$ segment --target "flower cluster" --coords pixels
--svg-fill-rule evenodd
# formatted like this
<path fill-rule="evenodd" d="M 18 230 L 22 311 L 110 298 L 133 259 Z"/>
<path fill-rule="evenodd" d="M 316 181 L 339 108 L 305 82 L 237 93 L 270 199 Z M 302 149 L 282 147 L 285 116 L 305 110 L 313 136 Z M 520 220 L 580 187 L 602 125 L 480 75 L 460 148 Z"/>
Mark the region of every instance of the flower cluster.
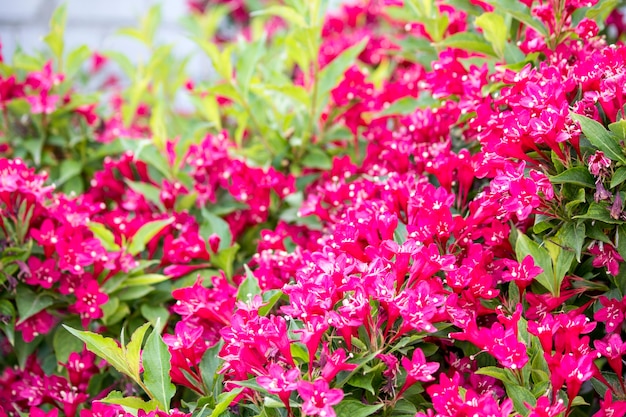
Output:
<path fill-rule="evenodd" d="M 357 415 L 551 417 L 587 414 L 602 417 L 626 412 L 624 373 L 626 299 L 622 286 L 626 245 L 624 121 L 626 46 L 610 45 L 600 31 L 611 2 L 461 2 L 365 1 L 346 4 L 324 16 L 320 1 L 280 3 L 255 14 L 246 1 L 191 1 L 190 26 L 220 79 L 188 81 L 167 47 L 154 44 L 151 14 L 133 34 L 154 52 L 149 65 L 135 69 L 115 57 L 133 81 L 129 87 L 106 80 L 114 92 L 100 99 L 107 112 L 97 112 L 95 102 L 82 103 L 62 56 L 41 63 L 39 70 L 0 69 L 0 97 L 7 156 L 0 158 L 0 296 L 0 415 L 133 416 L 271 415 L 276 417 Z M 187 94 L 195 110 L 183 113 L 168 101 L 177 94 Z M 109 62 L 99 54 L 92 56 L 91 76 L 96 77 Z M 218 3 L 226 7 L 227 21 L 219 23 L 207 12 Z M 20 142 L 25 134 L 41 137 L 41 151 Z M 234 43 L 228 26 L 242 35 Z M 270 36 L 257 37 L 259 26 Z"/>

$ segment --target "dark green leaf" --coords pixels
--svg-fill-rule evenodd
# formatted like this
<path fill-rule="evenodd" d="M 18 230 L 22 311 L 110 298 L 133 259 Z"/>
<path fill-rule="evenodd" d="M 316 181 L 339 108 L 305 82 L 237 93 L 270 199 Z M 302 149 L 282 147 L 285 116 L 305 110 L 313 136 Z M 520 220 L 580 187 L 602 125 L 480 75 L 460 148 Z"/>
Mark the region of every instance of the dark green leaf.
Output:
<path fill-rule="evenodd" d="M 57 362 L 66 363 L 71 353 L 81 351 L 83 347 L 83 342 L 71 334 L 63 327 L 59 326 L 56 330 L 54 335 L 52 344 Z"/>
<path fill-rule="evenodd" d="M 524 387 L 513 384 L 509 384 L 505 383 L 506 392 L 509 397 L 513 402 L 515 410 L 522 415 L 527 416 L 529 412 L 528 404 L 532 406 L 536 405 L 536 399 L 530 390 Z"/>
<path fill-rule="evenodd" d="M 16 311 L 14 305 L 8 300 L 4 299 L 0 301 L 0 315 L 5 319 L 0 321 L 0 328 L 5 334 L 9 342 L 13 346 L 15 343 L 15 333 Z"/>
<path fill-rule="evenodd" d="M 246 278 L 239 286 L 237 294 L 237 299 L 240 301 L 250 301 L 257 295 L 261 294 L 261 290 L 257 279 L 247 265 L 244 265 L 246 272 Z"/>
<path fill-rule="evenodd" d="M 586 234 L 586 228 L 584 222 L 568 222 L 558 230 L 557 235 L 565 245 L 573 250 L 576 256 L 577 261 L 580 262 L 581 260 L 582 249 L 585 241 Z"/>
<path fill-rule="evenodd" d="M 623 224 L 624 221 L 617 219 L 612 218 L 608 208 L 598 203 L 592 202 L 589 206 L 587 213 L 583 215 L 574 216 L 575 219 L 590 219 L 599 221 L 610 224 Z"/>
<path fill-rule="evenodd" d="M 323 150 L 318 147 L 312 147 L 312 146 L 307 149 L 307 153 L 301 161 L 303 166 L 312 168 L 316 168 L 326 170 L 330 169 L 332 166 L 332 161 L 330 157 Z"/>
<path fill-rule="evenodd" d="M 16 304 L 19 318 L 18 325 L 34 315 L 45 309 L 54 303 L 54 299 L 52 296 L 42 293 L 37 294 L 25 286 L 18 286 L 16 294 Z"/>
<path fill-rule="evenodd" d="M 369 416 L 373 414 L 383 407 L 383 404 L 367 405 L 359 401 L 349 399 L 345 399 L 338 404 L 334 407 L 336 413 L 338 417 L 365 417 Z"/>
<path fill-rule="evenodd" d="M 360 373 L 356 373 L 349 379 L 348 384 L 349 385 L 367 390 L 368 391 L 375 395 L 376 393 L 372 385 L 374 377 L 374 373 L 364 374 Z"/>
<path fill-rule="evenodd" d="M 220 341 L 218 344 L 206 350 L 199 365 L 200 373 L 203 382 L 210 392 L 212 392 L 216 379 L 217 372 L 222 360 L 218 356 L 224 341 Z"/>
<path fill-rule="evenodd" d="M 626 167 L 619 167 L 614 173 L 611 179 L 610 186 L 610 188 L 613 188 L 621 184 L 625 181 L 626 181 Z"/>
<path fill-rule="evenodd" d="M 559 294 L 560 288 L 560 281 L 555 280 L 552 262 L 550 255 L 547 250 L 541 247 L 527 236 L 520 233 L 517 240 L 515 249 L 519 263 L 528 255 L 531 255 L 536 265 L 542 268 L 543 272 L 534 278 L 554 295 Z"/>
<path fill-rule="evenodd" d="M 573 120 L 578 121 L 579 122 L 583 133 L 590 143 L 602 151 L 603 151 L 606 156 L 612 160 L 626 163 L 626 158 L 624 155 L 623 150 L 619 142 L 619 138 L 613 133 L 605 129 L 600 123 L 585 116 L 573 113 L 570 113 Z"/>
<path fill-rule="evenodd" d="M 201 236 L 207 238 L 213 234 L 217 234 L 220 238 L 219 250 L 223 250 L 231 246 L 232 236 L 228 223 L 220 217 L 211 212 L 205 208 L 202 208 L 202 216 L 204 220 L 201 227 L 200 232 Z"/>
<path fill-rule="evenodd" d="M 554 184 L 564 184 L 566 183 L 595 189 L 595 182 L 593 176 L 589 172 L 586 166 L 576 166 L 565 171 L 557 175 L 550 177 L 550 181 Z"/>

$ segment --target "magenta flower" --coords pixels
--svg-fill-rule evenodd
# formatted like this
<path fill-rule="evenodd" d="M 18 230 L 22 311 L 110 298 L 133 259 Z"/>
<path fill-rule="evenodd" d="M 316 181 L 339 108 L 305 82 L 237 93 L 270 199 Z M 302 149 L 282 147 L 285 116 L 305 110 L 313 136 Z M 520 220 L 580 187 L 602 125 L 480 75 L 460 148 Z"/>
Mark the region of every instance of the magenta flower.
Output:
<path fill-rule="evenodd" d="M 257 377 L 257 381 L 260 386 L 266 389 L 270 393 L 278 395 L 281 400 L 287 409 L 290 409 L 289 398 L 292 391 L 296 390 L 298 386 L 297 381 L 300 375 L 300 370 L 296 368 L 287 370 L 278 364 L 272 363 L 269 367 L 268 375 L 264 375 Z"/>
<path fill-rule="evenodd" d="M 417 381 L 423 381 L 425 382 L 434 380 L 433 374 L 440 368 L 440 364 L 435 362 L 427 362 L 424 353 L 420 348 L 416 348 L 413 353 L 412 359 L 410 361 L 406 357 L 401 360 L 402 365 L 407 371 L 407 384 L 411 384 Z"/>
<path fill-rule="evenodd" d="M 108 295 L 100 291 L 100 288 L 97 281 L 92 279 L 87 282 L 77 286 L 75 289 L 76 302 L 69 308 L 74 312 L 79 314 L 82 320 L 83 327 L 86 327 L 91 320 L 100 318 L 103 316 L 103 312 L 100 306 L 104 304 L 108 301 Z"/>
<path fill-rule="evenodd" d="M 336 414 L 332 406 L 338 404 L 343 399 L 344 395 L 342 389 L 331 389 L 327 381 L 319 379 L 314 382 L 304 381 L 300 381 L 297 386 L 297 390 L 299 394 L 304 401 L 302 408 L 303 413 L 310 416 L 317 415 L 321 417 L 336 417 Z"/>

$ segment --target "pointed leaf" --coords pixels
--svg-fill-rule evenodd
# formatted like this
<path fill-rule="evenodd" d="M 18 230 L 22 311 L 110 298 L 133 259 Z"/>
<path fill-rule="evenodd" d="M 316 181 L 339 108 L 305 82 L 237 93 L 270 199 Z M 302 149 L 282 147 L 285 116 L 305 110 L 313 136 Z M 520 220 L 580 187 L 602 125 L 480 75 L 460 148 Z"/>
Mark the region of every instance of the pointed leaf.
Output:
<path fill-rule="evenodd" d="M 128 247 L 128 252 L 132 255 L 136 255 L 144 250 L 147 243 L 166 227 L 176 220 L 172 217 L 168 219 L 152 221 L 145 224 L 138 230 L 132 238 Z"/>
<path fill-rule="evenodd" d="M 579 123 L 583 133 L 590 143 L 602 151 L 603 151 L 606 156 L 612 160 L 626 163 L 626 158 L 624 155 L 622 147 L 619 142 L 619 138 L 613 133 L 607 130 L 600 123 L 585 116 L 573 113 L 571 113 L 571 118 Z"/>
<path fill-rule="evenodd" d="M 112 366 L 120 372 L 132 377 L 132 373 L 128 367 L 121 347 L 111 338 L 106 338 L 101 335 L 87 331 L 80 331 L 64 325 L 63 326 L 66 330 L 84 342 L 88 350 L 105 360 Z"/>
<path fill-rule="evenodd" d="M 227 409 L 230 404 L 245 388 L 237 388 L 228 392 L 224 392 L 218 396 L 216 405 L 213 411 L 209 417 L 219 417 Z"/>
<path fill-rule="evenodd" d="M 140 371 L 140 359 L 141 345 L 144 339 L 145 334 L 147 330 L 150 326 L 150 323 L 146 323 L 135 330 L 128 345 L 125 348 L 125 354 L 126 360 L 128 367 L 134 376 L 137 380 L 141 377 L 139 375 Z"/>
<path fill-rule="evenodd" d="M 37 294 L 25 286 L 20 285 L 17 290 L 16 303 L 19 318 L 18 325 L 22 323 L 29 318 L 45 309 L 54 303 L 54 298 L 48 294 L 42 293 Z"/>
<path fill-rule="evenodd" d="M 142 356 L 144 371 L 143 379 L 146 386 L 154 397 L 159 403 L 163 410 L 169 410 L 170 402 L 176 391 L 175 387 L 171 382 L 170 374 L 171 364 L 170 365 L 171 355 L 166 345 L 163 341 L 161 336 L 157 331 L 153 330 L 146 342 Z"/>

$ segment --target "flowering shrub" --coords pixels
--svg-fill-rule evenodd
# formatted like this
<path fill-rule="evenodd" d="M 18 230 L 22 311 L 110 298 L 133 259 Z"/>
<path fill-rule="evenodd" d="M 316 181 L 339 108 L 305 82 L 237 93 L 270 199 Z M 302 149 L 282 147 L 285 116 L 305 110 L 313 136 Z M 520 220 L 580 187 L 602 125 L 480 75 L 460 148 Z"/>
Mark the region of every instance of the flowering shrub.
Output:
<path fill-rule="evenodd" d="M 215 70 L 205 79 L 188 79 L 186 62 L 154 39 L 161 13 L 154 7 L 137 28 L 122 30 L 152 51 L 148 61 L 137 65 L 118 53 L 93 53 L 85 47 L 64 51 L 65 7 L 55 11 L 45 53 L 31 57 L 20 52 L 0 66 L 1 152 L 0 173 L 0 416 L 177 416 L 355 417 L 512 416 L 541 417 L 626 415 L 626 392 L 623 369 L 626 278 L 626 155 L 625 149 L 626 48 L 620 43 L 624 24 L 613 0 L 585 2 L 376 0 L 348 3 L 328 12 L 323 1 L 191 1 L 186 27 Z M 117 67 L 121 78 L 106 74 Z"/>

